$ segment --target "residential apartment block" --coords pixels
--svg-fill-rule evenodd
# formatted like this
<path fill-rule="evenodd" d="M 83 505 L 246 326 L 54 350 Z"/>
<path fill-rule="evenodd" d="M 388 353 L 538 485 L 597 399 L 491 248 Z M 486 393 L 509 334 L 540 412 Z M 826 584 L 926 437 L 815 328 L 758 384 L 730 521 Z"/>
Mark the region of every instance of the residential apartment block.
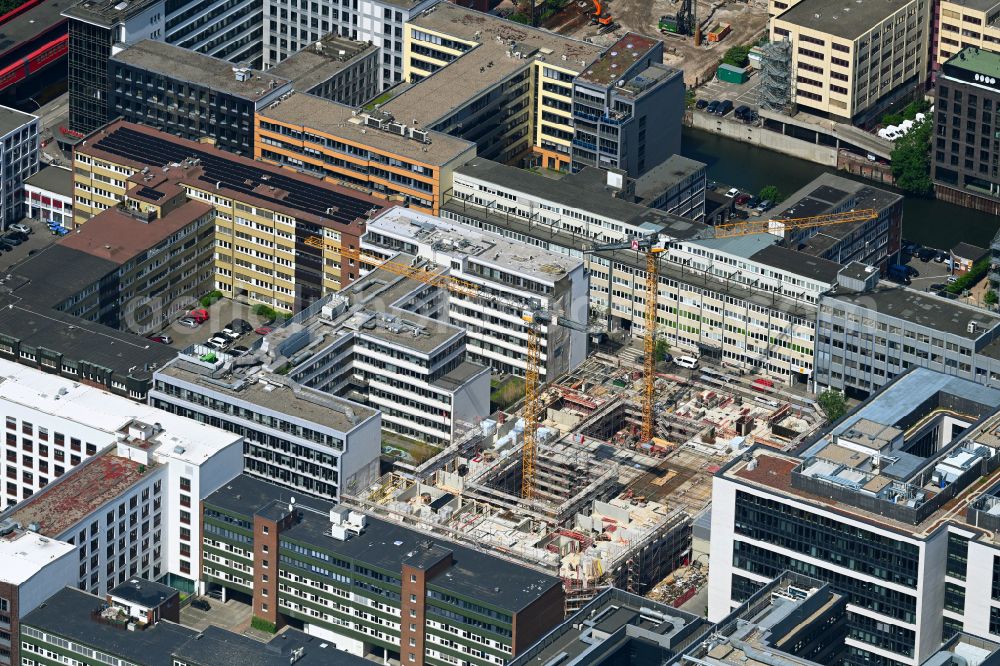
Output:
<path fill-rule="evenodd" d="M 1000 139 L 997 134 L 1000 129 L 995 116 L 1000 106 L 1000 53 L 968 46 L 943 63 L 937 78 L 934 123 L 932 173 L 936 195 L 944 200 L 996 214 L 1000 209 L 1000 167 L 995 163 L 1000 157 Z"/>
<path fill-rule="evenodd" d="M 552 313 L 553 321 L 540 326 L 540 378 L 550 380 L 572 371 L 587 357 L 586 331 L 558 324 L 561 317 L 586 327 L 588 320 L 588 281 L 582 260 L 489 233 L 472 230 L 454 222 L 449 222 L 396 207 L 387 211 L 371 221 L 362 240 L 362 247 L 372 254 L 399 262 L 397 255 L 408 255 L 446 267 L 448 276 L 470 289 L 448 291 L 445 318 L 467 332 L 466 356 L 470 361 L 491 367 L 495 374 L 524 375 L 528 350 L 528 333 L 523 316 L 525 309 Z"/>
<path fill-rule="evenodd" d="M 821 0 L 804 0 L 793 5 L 771 20 L 770 37 L 772 41 L 790 40 L 793 46 L 791 63 L 792 99 L 799 109 L 818 116 L 846 123 L 866 126 L 874 123 L 886 108 L 895 102 L 915 95 L 927 76 L 932 2 L 925 0 L 892 0 L 885 2 L 862 1 L 847 8 L 831 6 Z"/>
<path fill-rule="evenodd" d="M 155 407 L 244 437 L 243 466 L 245 473 L 268 480 L 291 490 L 339 501 L 343 492 L 365 487 L 378 477 L 382 414 L 359 403 L 303 386 L 285 377 L 289 364 L 279 340 L 284 338 L 282 330 L 246 358 L 237 359 L 224 352 L 215 353 L 214 360 L 203 358 L 209 348 L 196 344 L 178 354 L 177 358 L 156 372 L 148 401 Z"/>
<path fill-rule="evenodd" d="M 241 475 L 203 501 L 204 524 L 202 574 L 210 590 L 252 601 L 254 615 L 281 626 L 290 622 L 330 644 L 358 656 L 373 655 L 419 665 L 464 662 L 473 666 L 500 665 L 519 655 L 563 619 L 563 590 L 559 579 L 491 555 L 312 498 L 291 500 L 277 486 Z"/>
<path fill-rule="evenodd" d="M 1000 318 L 988 311 L 931 294 L 886 283 L 879 283 L 877 273 L 868 273 L 856 264 L 845 268 L 836 287 L 822 297 L 817 317 L 816 366 L 816 386 L 837 388 L 857 397 L 867 396 L 888 383 L 899 373 L 913 367 L 923 367 L 981 384 L 1000 386 Z M 860 280 L 848 277 L 854 271 Z"/>
<path fill-rule="evenodd" d="M 573 132 L 571 169 L 576 172 L 585 166 L 620 169 L 633 178 L 638 178 L 670 157 L 680 152 L 680 133 L 678 129 L 683 111 L 684 87 L 683 74 L 680 70 L 663 65 L 663 42 L 629 32 L 608 48 L 597 61 L 590 64 L 573 82 Z M 559 122 L 561 118 L 549 110 L 543 110 L 543 119 L 548 117 Z"/>
<path fill-rule="evenodd" d="M 369 42 L 379 50 L 378 81 L 381 89 L 386 89 L 404 80 L 404 27 L 415 15 L 436 4 L 439 0 L 361 0 L 356 2 L 333 4 L 321 2 L 296 3 L 288 0 L 267 0 L 263 5 L 263 33 L 264 67 L 273 67 L 294 54 L 313 45 L 330 32 L 359 42 Z"/>
<path fill-rule="evenodd" d="M 269 73 L 233 65 L 227 61 L 157 40 L 144 39 L 114 53 L 108 61 L 109 99 L 109 118 L 121 118 L 128 122 L 148 125 L 186 139 L 214 143 L 218 148 L 251 157 L 254 144 L 254 119 L 257 111 L 292 89 L 290 80 Z"/>
<path fill-rule="evenodd" d="M 658 235 L 677 243 L 660 259 L 660 300 L 658 304 L 658 334 L 674 345 L 689 348 L 741 368 L 761 368 L 773 376 L 806 382 L 811 378 L 816 305 L 820 294 L 834 286 L 841 265 L 776 245 L 779 237 L 769 234 L 723 239 L 711 239 L 710 227 L 623 200 L 594 186 L 573 185 L 573 179 L 558 181 L 478 158 L 455 171 L 454 199 L 444 206 L 443 216 L 472 227 L 526 241 L 542 248 L 583 258 L 590 274 L 590 308 L 593 315 L 606 323 L 608 331 L 626 331 L 637 337 L 643 334 L 646 258 L 628 250 L 611 253 L 585 254 L 599 244 L 620 242 L 636 236 Z"/>
<path fill-rule="evenodd" d="M 364 220 L 384 206 L 379 200 L 311 178 L 139 125 L 117 121 L 92 135 L 74 150 L 75 180 L 74 223 L 81 226 L 96 214 L 127 200 L 140 199 L 144 211 L 151 202 L 180 195 L 209 205 L 215 211 L 215 287 L 231 297 L 240 297 L 288 311 L 295 311 L 319 298 L 323 293 L 341 288 L 359 277 L 356 265 L 340 259 L 339 248 L 357 251 Z"/>
<path fill-rule="evenodd" d="M 363 666 L 370 662 L 336 649 L 320 638 L 289 628 L 266 643 L 210 624 L 201 631 L 177 624 L 176 615 L 176 598 L 161 601 L 169 592 L 147 580 L 133 579 L 103 597 L 70 588 L 60 590 L 46 599 L 44 604 L 26 616 L 21 636 L 24 664 L 65 663 L 69 662 L 85 666 L 106 666 L 110 664 L 142 664 L 152 666 L 217 666 L 222 663 L 253 664 L 257 666 L 286 666 L 292 662 L 301 666 Z M 141 604 L 132 600 L 136 595 L 141 599 Z"/>
<path fill-rule="evenodd" d="M 257 117 L 256 128 L 257 140 L 254 155 L 258 159 L 321 177 L 327 181 L 356 189 L 418 209 L 436 214 L 452 184 L 452 174 L 455 168 L 475 156 L 477 147 L 468 141 L 441 133 L 403 125 L 380 112 L 360 113 L 350 107 L 312 95 L 296 93 L 263 110 Z"/>
<path fill-rule="evenodd" d="M 261 7 L 252 0 L 212 0 L 208 2 L 186 2 L 168 3 L 164 0 L 141 0 L 123 3 L 110 0 L 83 0 L 62 12 L 69 20 L 69 129 L 86 135 L 116 118 L 112 102 L 112 85 L 108 71 L 110 58 L 127 45 L 147 39 L 162 41 L 193 51 L 240 64 L 259 65 L 261 54 Z"/>
<path fill-rule="evenodd" d="M 847 599 L 845 664 L 920 665 L 938 652 L 942 642 L 961 632 L 993 641 L 1000 636 L 1000 552 L 994 536 L 997 486 L 999 391 L 924 368 L 908 371 L 809 443 L 795 456 L 757 447 L 722 467 L 713 482 L 709 621 L 718 621 L 785 570 L 820 579 Z"/>
<path fill-rule="evenodd" d="M 24 182 L 39 170 L 39 117 L 0 105 L 0 229 L 21 220 L 23 216 Z"/>
<path fill-rule="evenodd" d="M 380 67 L 379 60 L 380 48 L 367 41 L 358 41 L 339 36 L 336 32 L 331 32 L 315 43 L 299 51 L 268 70 L 271 75 L 289 80 L 294 90 L 327 99 L 353 107 L 358 107 L 380 93 Z"/>

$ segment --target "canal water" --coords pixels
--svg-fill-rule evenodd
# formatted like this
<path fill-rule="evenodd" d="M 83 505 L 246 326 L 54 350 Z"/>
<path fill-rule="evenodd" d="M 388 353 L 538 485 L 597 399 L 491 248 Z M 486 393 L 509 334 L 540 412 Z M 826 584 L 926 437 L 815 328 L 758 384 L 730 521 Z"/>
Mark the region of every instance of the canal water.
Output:
<path fill-rule="evenodd" d="M 834 168 L 813 163 L 685 126 L 683 132 L 682 155 L 706 163 L 709 179 L 755 194 L 764 186 L 775 185 L 786 195 L 795 191 L 823 172 L 836 172 Z M 936 248 L 949 249 L 961 240 L 987 248 L 1000 226 L 1000 217 L 972 210 L 935 200 L 908 197 L 904 203 L 903 238 Z M 865 182 L 871 182 L 838 171 L 843 176 Z"/>

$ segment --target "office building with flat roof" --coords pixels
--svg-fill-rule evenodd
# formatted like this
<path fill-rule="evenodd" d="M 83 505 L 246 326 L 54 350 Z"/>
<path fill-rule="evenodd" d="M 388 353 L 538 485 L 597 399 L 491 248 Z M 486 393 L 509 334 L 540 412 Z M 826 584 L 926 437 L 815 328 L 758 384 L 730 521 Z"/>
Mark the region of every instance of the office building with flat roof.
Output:
<path fill-rule="evenodd" d="M 361 245 L 366 251 L 399 264 L 400 258 L 410 256 L 446 267 L 448 277 L 468 286 L 469 290 L 448 289 L 445 316 L 448 322 L 467 331 L 466 357 L 473 362 L 491 367 L 494 373 L 524 376 L 528 351 L 528 330 L 522 314 L 527 310 L 547 311 L 558 315 L 540 327 L 539 345 L 542 362 L 538 371 L 543 381 L 550 381 L 575 369 L 587 356 L 588 280 L 582 259 L 546 250 L 495 234 L 470 229 L 459 224 L 395 207 L 370 221 Z M 569 320 L 570 324 L 559 324 L 560 319 Z"/>
<path fill-rule="evenodd" d="M 599 59 L 590 64 L 573 82 L 573 132 L 571 169 L 576 172 L 585 166 L 619 169 L 634 178 L 638 178 L 671 156 L 680 152 L 681 134 L 679 130 L 683 109 L 684 88 L 683 73 L 677 69 L 663 65 L 663 42 L 633 33 L 628 33 L 608 48 Z M 545 109 L 543 118 L 566 124 L 566 118 Z"/>
<path fill-rule="evenodd" d="M 889 265 L 898 263 L 902 237 L 903 199 L 902 195 L 830 173 L 824 173 L 792 194 L 764 215 L 775 220 L 810 217 L 866 209 L 875 211 L 876 217 L 870 220 L 802 229 L 785 234 L 782 242 L 784 246 L 808 255 L 819 257 L 845 265 L 855 262 L 877 267 L 883 274 L 887 274 Z"/>
<path fill-rule="evenodd" d="M 455 169 L 476 155 L 476 144 L 447 134 L 416 127 L 407 127 L 378 112 L 363 113 L 342 104 L 309 94 L 295 93 L 261 111 L 257 116 L 255 158 L 280 165 L 427 212 L 437 214 L 452 185 L 452 175 Z"/>
<path fill-rule="evenodd" d="M 59 590 L 26 617 L 20 638 L 25 659 L 38 662 L 71 660 L 84 666 L 105 666 L 109 664 L 142 664 L 148 666 L 219 666 L 223 664 L 253 664 L 257 666 L 287 666 L 290 662 L 303 666 L 362 666 L 370 662 L 336 649 L 323 639 L 289 628 L 265 642 L 211 624 L 200 631 L 179 624 L 167 616 L 171 600 L 151 600 L 154 621 L 132 613 L 138 609 L 132 604 L 122 604 L 122 595 L 130 595 L 129 587 L 156 588 L 156 583 L 135 578 L 106 596 L 98 596 L 70 588 Z"/>
<path fill-rule="evenodd" d="M 816 386 L 834 388 L 858 397 L 866 397 L 891 381 L 893 377 L 911 367 L 924 367 L 985 385 L 1000 386 L 1000 321 L 995 313 L 936 295 L 878 281 L 876 275 L 869 275 L 866 282 L 853 283 L 844 279 L 845 275 L 838 279 L 838 285 L 822 296 L 817 315 Z"/>
<path fill-rule="evenodd" d="M 240 435 L 245 439 L 243 467 L 245 473 L 271 481 L 293 491 L 339 501 L 343 492 L 352 492 L 365 487 L 378 477 L 382 415 L 376 410 L 359 403 L 304 386 L 285 376 L 291 366 L 281 343 L 288 331 L 281 329 L 248 356 L 237 359 L 224 352 L 217 352 L 201 345 L 193 345 L 179 354 L 177 359 L 156 372 L 149 399 L 152 406 Z"/>
<path fill-rule="evenodd" d="M 1000 456 L 1000 391 L 922 367 L 905 373 L 790 455 L 759 446 L 721 468 L 713 482 L 709 585 L 709 621 L 719 621 L 786 569 L 821 580 L 847 599 L 845 663 L 920 664 L 939 651 L 942 641 L 961 631 L 993 641 L 1000 636 L 1000 554 L 994 531 Z"/>
<path fill-rule="evenodd" d="M 73 174 L 72 169 L 50 165 L 24 180 L 24 216 L 44 222 L 53 222 L 68 230 L 72 226 Z"/>
<path fill-rule="evenodd" d="M 677 662 L 675 666 L 735 666 L 752 663 L 756 666 L 819 666 L 823 664 L 845 663 L 846 613 L 847 597 L 835 591 L 831 585 L 807 576 L 786 571 L 762 587 L 691 646 Z"/>
<path fill-rule="evenodd" d="M 74 545 L 51 539 L 8 522 L 0 525 L 0 633 L 0 665 L 15 666 L 21 663 L 19 656 L 20 647 L 19 634 L 21 618 L 32 611 L 75 578 L 78 564 L 78 559 Z"/>
<path fill-rule="evenodd" d="M 139 125 L 117 121 L 88 137 L 74 152 L 75 178 L 74 224 L 81 225 L 101 211 L 132 199 L 142 200 L 142 211 L 157 202 L 181 196 L 208 204 L 215 211 L 215 288 L 232 297 L 242 298 L 290 312 L 300 310 L 326 293 L 348 285 L 359 276 L 356 266 L 340 257 L 340 247 L 356 252 L 365 220 L 386 205 L 380 200 L 300 174 Z"/>
<path fill-rule="evenodd" d="M 607 50 L 598 46 L 447 3 L 441 3 L 415 17 L 405 26 L 404 61 L 404 80 L 415 84 L 383 104 L 381 109 L 392 114 L 400 123 L 449 133 L 476 143 L 479 156 L 504 162 L 514 162 L 531 155 L 546 168 L 569 169 L 573 136 L 573 81 Z"/>
<path fill-rule="evenodd" d="M 290 80 L 270 73 L 234 65 L 228 61 L 157 40 L 144 39 L 114 53 L 108 61 L 109 97 L 109 117 L 146 125 L 186 139 L 210 143 L 230 152 L 247 156 L 252 156 L 254 141 L 254 120 L 256 112 L 293 88 Z"/>
<path fill-rule="evenodd" d="M 39 170 L 39 118 L 33 115 L 21 112 L 11 108 L 0 106 L 0 228 L 5 229 L 10 225 L 21 220 L 24 213 L 24 182 Z"/>
<path fill-rule="evenodd" d="M 320 40 L 299 51 L 268 70 L 273 76 L 288 79 L 295 91 L 309 94 L 357 108 L 381 91 L 380 82 L 379 48 L 370 42 L 353 40 L 331 32 Z"/>
<path fill-rule="evenodd" d="M 261 7 L 252 0 L 212 0 L 208 3 L 158 0 L 139 0 L 124 3 L 113 0 L 82 0 L 62 12 L 69 20 L 69 127 L 80 136 L 94 131 L 120 115 L 113 103 L 114 84 L 109 74 L 109 59 L 127 46 L 147 39 L 163 42 L 240 65 L 259 66 L 261 57 Z M 165 95 L 153 95 L 159 100 Z"/>
<path fill-rule="evenodd" d="M 404 27 L 415 15 L 436 4 L 439 0 L 366 0 L 334 6 L 321 3 L 304 6 L 288 0 L 267 0 L 263 6 L 263 51 L 265 67 L 272 67 L 304 49 L 311 47 L 325 35 L 333 33 L 350 40 L 370 43 L 378 49 L 378 82 L 381 91 L 404 80 Z"/>
<path fill-rule="evenodd" d="M 933 120 L 932 176 L 936 194 L 939 198 L 964 206 L 996 214 L 1000 211 L 1000 173 L 994 162 L 1000 155 L 1000 147 L 994 117 L 1000 101 L 1000 53 L 968 46 L 943 63 L 936 81 L 936 99 Z"/>
<path fill-rule="evenodd" d="M 928 76 L 930 47 L 932 3 L 921 0 L 859 1 L 849 7 L 831 6 L 822 0 L 801 0 L 770 20 L 770 41 L 790 40 L 792 46 L 789 76 L 793 103 L 801 110 L 820 117 L 862 126 L 874 125 L 885 110 L 894 103 L 914 96 Z"/>
<path fill-rule="evenodd" d="M 937 7 L 938 28 L 935 32 L 936 41 L 934 45 L 936 58 L 932 64 L 934 71 L 940 71 L 944 63 L 959 53 L 963 48 L 970 47 L 994 52 L 1000 45 L 1000 3 L 995 0 L 942 0 Z"/>
<path fill-rule="evenodd" d="M 516 657 L 563 619 L 563 592 L 560 579 L 498 557 L 316 499 L 294 497 L 275 485 L 243 475 L 236 477 L 203 502 L 205 548 L 201 571 L 210 590 L 252 600 L 253 614 L 279 626 L 292 622 L 308 633 L 357 656 L 374 655 L 416 664 L 451 663 L 462 661 L 473 666 L 501 665 Z"/>
<path fill-rule="evenodd" d="M 836 283 L 840 264 L 777 245 L 779 238 L 771 233 L 715 239 L 707 225 L 627 201 L 618 192 L 578 179 L 579 174 L 557 181 L 478 157 L 455 171 L 453 198 L 443 207 L 443 216 L 469 226 L 527 242 L 538 247 L 582 258 L 589 273 L 591 314 L 611 331 L 624 331 L 636 336 L 643 335 L 646 259 L 631 250 L 590 253 L 599 244 L 621 242 L 636 236 L 656 235 L 673 242 L 660 261 L 660 298 L 657 316 L 657 335 L 677 346 L 691 349 L 741 368 L 757 368 L 788 381 L 811 381 L 816 305 L 820 295 Z M 734 326 L 726 320 L 744 321 L 746 326 Z"/>
<path fill-rule="evenodd" d="M 619 663 L 634 664 L 674 663 L 674 659 L 689 645 L 712 627 L 705 620 L 698 616 L 614 587 L 605 590 L 541 639 L 524 653 L 510 662 L 510 666 L 531 666 L 556 663 L 570 663 L 582 666 L 608 666 Z"/>

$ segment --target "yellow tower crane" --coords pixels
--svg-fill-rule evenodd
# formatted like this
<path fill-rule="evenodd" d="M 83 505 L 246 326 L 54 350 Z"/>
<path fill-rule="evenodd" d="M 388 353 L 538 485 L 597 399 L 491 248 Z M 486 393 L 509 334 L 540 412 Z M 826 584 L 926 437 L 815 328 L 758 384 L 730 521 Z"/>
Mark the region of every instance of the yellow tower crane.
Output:
<path fill-rule="evenodd" d="M 646 255 L 646 270 L 643 347 L 644 355 L 644 366 L 641 435 L 641 441 L 648 442 L 654 437 L 655 345 L 656 339 L 656 314 L 658 295 L 658 258 L 672 245 L 677 245 L 678 241 L 652 236 L 632 239 L 622 242 L 596 246 L 584 252 L 588 254 L 606 251 L 629 249 Z M 685 242 L 715 238 L 723 238 L 768 233 L 778 233 L 876 219 L 877 211 L 870 209 L 863 209 L 801 218 L 744 220 L 711 226 L 702 233 L 685 240 Z"/>

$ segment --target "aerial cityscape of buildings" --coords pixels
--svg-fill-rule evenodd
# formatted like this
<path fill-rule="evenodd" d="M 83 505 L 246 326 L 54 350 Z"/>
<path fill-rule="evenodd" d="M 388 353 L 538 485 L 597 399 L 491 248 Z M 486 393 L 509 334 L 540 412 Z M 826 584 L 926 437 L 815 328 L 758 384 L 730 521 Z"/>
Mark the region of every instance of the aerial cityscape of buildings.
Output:
<path fill-rule="evenodd" d="M 974 0 L 734 1 L 544 0 L 12 0 L 0 3 L 0 655 L 0 666 L 362 666 L 1000 666 L 1000 50 L 1000 2 Z"/>

